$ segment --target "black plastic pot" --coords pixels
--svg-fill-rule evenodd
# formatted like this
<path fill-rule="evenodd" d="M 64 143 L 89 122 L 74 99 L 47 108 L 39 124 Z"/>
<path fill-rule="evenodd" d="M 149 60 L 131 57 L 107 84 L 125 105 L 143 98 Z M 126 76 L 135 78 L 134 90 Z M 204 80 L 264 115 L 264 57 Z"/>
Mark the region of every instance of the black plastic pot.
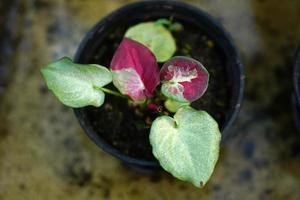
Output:
<path fill-rule="evenodd" d="M 115 37 L 115 35 L 123 35 L 128 27 L 140 22 L 156 20 L 160 18 L 168 18 L 173 15 L 175 21 L 192 24 L 200 30 L 206 33 L 211 38 L 221 51 L 224 58 L 224 68 L 226 68 L 226 74 L 223 74 L 228 77 L 228 83 L 220 83 L 223 84 L 230 84 L 231 86 L 229 97 L 229 106 L 223 121 L 219 124 L 222 131 L 222 143 L 230 134 L 229 129 L 236 118 L 242 102 L 244 86 L 244 79 L 243 68 L 238 54 L 229 36 L 220 24 L 207 14 L 200 10 L 187 4 L 175 1 L 144 1 L 125 6 L 111 13 L 96 24 L 87 34 L 81 43 L 75 57 L 75 62 L 82 63 L 95 63 L 97 60 L 96 52 L 109 51 L 109 53 L 104 53 L 110 60 L 117 46 L 111 43 L 111 37 Z M 135 167 L 147 169 L 159 168 L 159 164 L 156 159 L 149 160 L 136 158 L 125 154 L 106 141 L 97 133 L 93 124 L 89 119 L 89 107 L 74 110 L 76 115 L 82 127 L 90 138 L 101 148 L 105 151 L 113 155 L 128 164 Z M 100 65 L 109 66 L 109 61 L 105 62 L 99 61 Z M 112 45 L 111 49 L 100 47 Z M 111 123 L 116 123 L 113 119 Z M 119 42 L 122 38 L 118 38 Z"/>
<path fill-rule="evenodd" d="M 296 59 L 294 64 L 293 79 L 293 87 L 294 89 L 292 98 L 292 102 L 294 119 L 296 127 L 300 130 L 300 48 L 299 48 L 296 55 Z"/>

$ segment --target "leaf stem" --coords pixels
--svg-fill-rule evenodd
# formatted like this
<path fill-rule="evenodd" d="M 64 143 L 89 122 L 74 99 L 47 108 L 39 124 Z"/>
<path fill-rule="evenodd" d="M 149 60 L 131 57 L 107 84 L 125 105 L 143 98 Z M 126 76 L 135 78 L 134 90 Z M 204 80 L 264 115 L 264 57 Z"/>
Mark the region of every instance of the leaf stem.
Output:
<path fill-rule="evenodd" d="M 106 93 L 116 96 L 127 99 L 130 99 L 128 97 L 116 91 L 111 90 L 107 88 L 100 87 L 94 86 L 94 88 L 98 89 Z"/>

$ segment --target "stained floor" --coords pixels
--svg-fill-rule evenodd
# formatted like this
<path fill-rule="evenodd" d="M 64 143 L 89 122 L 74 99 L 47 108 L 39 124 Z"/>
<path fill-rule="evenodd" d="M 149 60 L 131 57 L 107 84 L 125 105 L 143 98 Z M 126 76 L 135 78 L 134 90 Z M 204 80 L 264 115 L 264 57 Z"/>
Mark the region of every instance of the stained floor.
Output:
<path fill-rule="evenodd" d="M 0 200 L 42 199 L 103 200 L 109 199 L 140 200 L 211 199 L 290 199 L 300 199 L 300 131 L 296 130 L 292 117 L 291 97 L 292 91 L 292 67 L 297 46 L 300 45 L 300 0 L 283 1 L 279 0 L 195 0 L 185 1 L 206 11 L 219 20 L 231 34 L 240 52 L 245 65 L 246 77 L 246 95 L 241 112 L 232 130 L 233 136 L 223 148 L 213 177 L 205 188 L 200 190 L 187 183 L 180 182 L 164 172 L 153 174 L 146 174 L 130 169 L 114 158 L 98 149 L 87 137 L 79 126 L 72 110 L 61 105 L 45 87 L 40 74 L 40 68 L 63 55 L 73 57 L 77 47 L 85 33 L 102 17 L 117 8 L 133 1 L 123 0 L 13 0 L 0 2 L 0 142 Z"/>

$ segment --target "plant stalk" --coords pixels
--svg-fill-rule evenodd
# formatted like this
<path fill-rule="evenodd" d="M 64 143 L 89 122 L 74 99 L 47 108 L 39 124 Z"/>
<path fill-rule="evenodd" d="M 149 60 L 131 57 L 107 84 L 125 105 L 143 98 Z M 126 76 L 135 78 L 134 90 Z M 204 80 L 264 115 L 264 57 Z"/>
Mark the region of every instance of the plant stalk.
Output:
<path fill-rule="evenodd" d="M 123 98 L 128 99 L 130 99 L 128 97 L 116 91 L 111 90 L 107 88 L 104 88 L 95 86 L 95 88 L 100 90 L 108 94 L 109 94 Z"/>

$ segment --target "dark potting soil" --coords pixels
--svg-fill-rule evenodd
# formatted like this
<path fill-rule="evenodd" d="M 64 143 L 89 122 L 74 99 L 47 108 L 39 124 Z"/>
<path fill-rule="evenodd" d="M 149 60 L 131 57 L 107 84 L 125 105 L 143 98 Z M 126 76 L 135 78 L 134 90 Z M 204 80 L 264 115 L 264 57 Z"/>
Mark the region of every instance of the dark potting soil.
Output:
<path fill-rule="evenodd" d="M 158 116 L 163 114 L 172 116 L 173 114 L 168 112 L 163 106 L 163 101 L 155 99 L 157 104 L 161 105 L 163 109 L 159 111 L 155 111 L 133 105 L 125 99 L 106 94 L 105 103 L 100 108 L 90 107 L 85 108 L 88 120 L 90 120 L 93 128 L 106 142 L 125 154 L 137 158 L 149 160 L 153 160 L 152 149 L 149 142 L 149 134 L 152 121 Z M 206 111 L 214 117 L 221 127 L 224 122 L 226 113 L 229 109 L 229 104 L 231 92 L 231 88 L 226 69 L 226 61 L 223 53 L 215 42 L 211 38 L 198 28 L 193 25 L 182 22 L 183 30 L 179 32 L 174 32 L 173 35 L 176 39 L 177 51 L 174 56 L 179 55 L 189 56 L 201 62 L 207 69 L 210 75 L 210 79 L 208 89 L 202 98 L 192 103 L 192 107 Z M 109 66 L 111 60 L 115 50 L 119 45 L 126 30 L 129 26 L 124 27 L 119 27 L 113 30 L 113 34 L 108 35 L 101 43 L 91 58 L 89 63 L 97 63 L 105 66 Z M 160 86 L 156 88 L 156 94 L 159 94 Z M 111 83 L 107 88 L 115 89 Z"/>

